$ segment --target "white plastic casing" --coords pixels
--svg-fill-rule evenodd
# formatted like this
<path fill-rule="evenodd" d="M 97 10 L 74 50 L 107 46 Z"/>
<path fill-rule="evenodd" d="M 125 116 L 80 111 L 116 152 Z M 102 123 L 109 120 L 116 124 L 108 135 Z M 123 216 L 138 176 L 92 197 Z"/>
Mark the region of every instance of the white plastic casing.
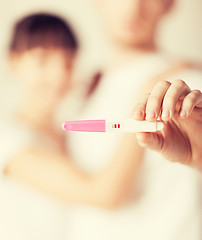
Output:
<path fill-rule="evenodd" d="M 142 121 L 138 121 L 131 119 L 127 119 L 125 120 L 106 120 L 106 132 L 155 132 L 163 129 L 164 127 L 164 126 L 163 122 L 159 121 L 154 122 Z"/>

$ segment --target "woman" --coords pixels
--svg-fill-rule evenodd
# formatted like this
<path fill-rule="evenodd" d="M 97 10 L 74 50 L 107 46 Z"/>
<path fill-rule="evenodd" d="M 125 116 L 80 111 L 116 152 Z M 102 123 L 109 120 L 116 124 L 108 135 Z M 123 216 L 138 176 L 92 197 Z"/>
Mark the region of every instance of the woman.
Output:
<path fill-rule="evenodd" d="M 69 92 L 71 85 L 71 76 L 78 47 L 78 43 L 70 27 L 60 17 L 44 13 L 25 16 L 16 23 L 11 40 L 9 55 L 10 65 L 20 90 L 14 99 L 16 103 L 20 95 L 20 101 L 2 127 L 1 132 L 1 182 L 2 197 L 1 212 L 1 239 L 46 239 L 65 238 L 64 225 L 64 208 L 51 201 L 46 201 L 46 197 L 30 190 L 25 186 L 30 186 L 67 204 L 72 203 L 79 203 L 110 208 L 117 204 L 122 197 L 122 193 L 133 175 L 138 169 L 139 161 L 133 161 L 132 153 L 125 151 L 116 152 L 105 169 L 93 174 L 83 170 L 72 161 L 66 143 L 66 139 L 60 126 L 54 126 L 58 108 L 64 97 Z M 127 149 L 136 137 L 131 135 L 131 140 L 123 143 L 122 149 Z"/>

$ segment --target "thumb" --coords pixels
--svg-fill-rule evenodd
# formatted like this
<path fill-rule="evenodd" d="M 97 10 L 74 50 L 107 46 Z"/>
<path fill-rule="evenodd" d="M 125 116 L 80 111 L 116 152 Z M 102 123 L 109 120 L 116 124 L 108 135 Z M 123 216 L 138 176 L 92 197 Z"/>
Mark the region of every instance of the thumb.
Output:
<path fill-rule="evenodd" d="M 163 137 L 161 133 L 159 132 L 157 133 L 138 133 L 136 134 L 137 140 L 140 146 L 149 148 L 156 151 L 160 151 L 162 149 L 163 143 Z"/>

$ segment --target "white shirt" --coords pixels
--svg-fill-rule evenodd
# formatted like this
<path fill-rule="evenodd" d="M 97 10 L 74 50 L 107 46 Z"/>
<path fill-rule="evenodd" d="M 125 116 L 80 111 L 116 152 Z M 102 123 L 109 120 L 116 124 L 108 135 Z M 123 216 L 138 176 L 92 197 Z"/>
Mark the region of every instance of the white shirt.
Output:
<path fill-rule="evenodd" d="M 75 208 L 74 214 L 72 214 L 70 226 L 68 226 L 69 239 L 74 240 L 84 239 L 93 240 L 124 239 L 131 240 L 137 239 L 146 240 L 150 239 L 161 240 L 188 240 L 192 239 L 197 240 L 201 240 L 202 206 L 200 196 L 200 188 L 201 180 L 198 174 L 190 168 L 176 163 L 170 163 L 157 153 L 146 149 L 146 154 L 144 158 L 144 163 L 139 182 L 140 194 L 138 199 L 134 200 L 126 206 L 113 211 L 106 211 L 94 208 L 86 207 Z M 78 118 L 83 119 L 119 119 L 128 118 L 135 104 L 135 98 L 141 89 L 144 83 L 154 76 L 164 71 L 170 65 L 169 61 L 159 54 L 155 54 L 135 62 L 104 77 L 95 93 L 91 98 L 85 109 Z M 116 148 L 117 144 L 121 138 L 121 134 L 93 133 L 71 132 L 69 141 L 71 154 L 79 166 L 89 172 L 93 172 L 103 167 L 107 164 Z M 184 71 L 183 73 L 179 73 L 177 77 L 194 83 L 194 88 L 201 88 L 202 74 L 194 71 Z"/>

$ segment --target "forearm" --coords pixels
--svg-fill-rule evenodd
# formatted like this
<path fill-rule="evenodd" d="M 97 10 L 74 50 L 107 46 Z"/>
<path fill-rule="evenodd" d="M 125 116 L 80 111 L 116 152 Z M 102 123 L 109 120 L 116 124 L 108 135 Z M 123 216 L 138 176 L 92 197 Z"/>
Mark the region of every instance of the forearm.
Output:
<path fill-rule="evenodd" d="M 38 189 L 67 203 L 74 203 L 87 204 L 105 207 L 112 207 L 116 205 L 124 195 L 124 193 L 129 186 L 140 165 L 142 156 L 142 152 L 136 141 L 134 134 L 129 134 L 123 138 L 117 150 L 107 166 L 102 170 L 94 174 L 88 174 L 80 169 L 66 156 L 34 149 L 27 149 L 14 157 L 8 164 L 6 173 L 10 176 L 22 181 Z"/>
<path fill-rule="evenodd" d="M 18 154 L 12 157 L 8 163 L 5 170 L 5 176 L 13 178 L 36 189 L 57 199 L 65 203 L 87 203 L 89 196 L 93 192 L 90 192 L 91 186 L 91 176 L 78 168 L 70 161 L 67 156 L 62 155 L 49 151 L 44 151 L 37 149 L 28 148 L 24 150 Z"/>

